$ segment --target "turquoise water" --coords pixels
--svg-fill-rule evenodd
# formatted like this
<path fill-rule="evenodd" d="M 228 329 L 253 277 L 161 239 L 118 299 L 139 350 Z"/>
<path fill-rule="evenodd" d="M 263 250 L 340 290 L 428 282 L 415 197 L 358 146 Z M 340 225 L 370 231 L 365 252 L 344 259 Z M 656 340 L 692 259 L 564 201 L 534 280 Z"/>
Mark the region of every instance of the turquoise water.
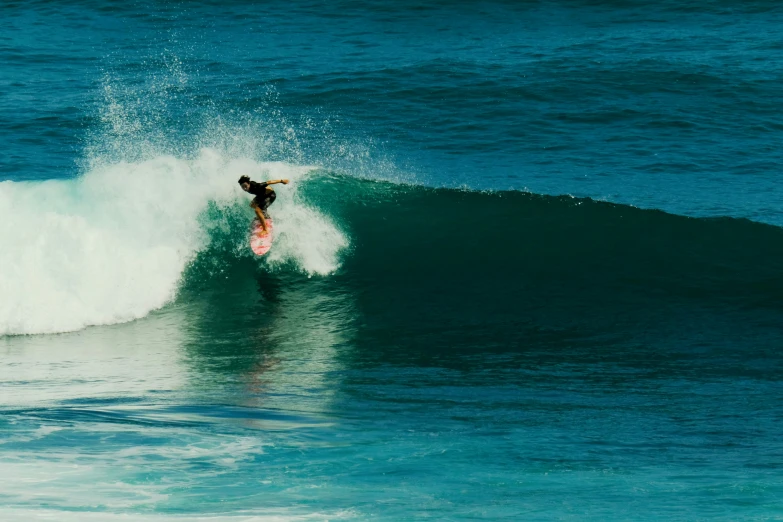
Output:
<path fill-rule="evenodd" d="M 782 10 L 776 3 L 571 2 L 363 3 L 139 2 L 125 4 L 86 2 L 5 2 L 0 8 L 0 480 L 0 517 L 4 520 L 561 520 L 775 520 L 783 517 L 783 447 L 781 443 L 783 242 L 780 183 Z M 270 210 L 278 233 L 271 254 L 259 261 L 248 250 L 249 198 L 235 182 L 245 172 L 255 179 L 289 178 Z"/>

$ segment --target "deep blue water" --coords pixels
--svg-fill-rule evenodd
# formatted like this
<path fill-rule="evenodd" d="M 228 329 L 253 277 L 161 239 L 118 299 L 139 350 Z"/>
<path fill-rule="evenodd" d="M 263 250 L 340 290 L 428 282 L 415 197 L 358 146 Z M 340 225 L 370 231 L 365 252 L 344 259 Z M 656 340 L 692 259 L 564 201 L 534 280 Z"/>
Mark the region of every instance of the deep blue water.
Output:
<path fill-rule="evenodd" d="M 773 2 L 571 2 L 292 2 L 1 2 L 0 9 L 0 518 L 4 520 L 412 520 L 775 520 L 783 517 L 783 354 L 783 219 L 779 178 L 783 132 L 783 8 Z M 259 180 L 289 178 L 271 209 L 277 235 L 269 256 L 258 260 L 247 250 L 248 198 L 235 183 L 242 173 Z"/>

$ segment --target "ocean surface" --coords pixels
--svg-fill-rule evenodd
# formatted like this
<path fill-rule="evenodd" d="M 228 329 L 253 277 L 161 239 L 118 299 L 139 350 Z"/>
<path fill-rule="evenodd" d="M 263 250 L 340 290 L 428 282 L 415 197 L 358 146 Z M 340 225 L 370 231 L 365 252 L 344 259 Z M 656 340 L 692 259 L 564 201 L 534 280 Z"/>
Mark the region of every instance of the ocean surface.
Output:
<path fill-rule="evenodd" d="M 75 521 L 508 520 L 783 520 L 783 3 L 764 0 L 657 1 L 613 0 L 412 2 L 0 0 L 0 521 Z M 271 253 L 258 259 L 248 249 L 249 197 L 236 183 L 242 173 L 257 180 L 289 178 L 271 209 L 277 235 Z"/>

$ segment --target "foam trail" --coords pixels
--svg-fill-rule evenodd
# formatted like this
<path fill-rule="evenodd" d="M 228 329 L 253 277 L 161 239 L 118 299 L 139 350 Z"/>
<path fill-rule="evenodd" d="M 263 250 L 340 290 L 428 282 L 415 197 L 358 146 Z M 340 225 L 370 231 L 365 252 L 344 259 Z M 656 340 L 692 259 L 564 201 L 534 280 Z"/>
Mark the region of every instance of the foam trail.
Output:
<path fill-rule="evenodd" d="M 292 178 L 292 184 L 278 192 L 281 196 L 273 209 L 279 225 L 280 245 L 274 261 L 292 261 L 309 274 L 326 274 L 337 268 L 337 253 L 348 242 L 327 217 L 301 203 L 296 196 L 296 183 L 312 168 L 227 158 L 213 149 L 204 149 L 191 161 L 163 155 L 146 161 L 96 166 L 77 179 L 39 182 L 0 182 L 0 335 L 67 332 L 93 325 L 112 324 L 140 318 L 174 299 L 182 273 L 190 261 L 210 243 L 210 223 L 198 223 L 211 201 L 225 212 L 245 212 L 250 218 L 249 199 L 235 183 L 240 174 L 247 173 L 256 178 Z M 309 232 L 295 232 L 300 226 Z M 236 240 L 244 246 L 245 237 Z M 238 247 L 241 256 L 247 250 Z"/>

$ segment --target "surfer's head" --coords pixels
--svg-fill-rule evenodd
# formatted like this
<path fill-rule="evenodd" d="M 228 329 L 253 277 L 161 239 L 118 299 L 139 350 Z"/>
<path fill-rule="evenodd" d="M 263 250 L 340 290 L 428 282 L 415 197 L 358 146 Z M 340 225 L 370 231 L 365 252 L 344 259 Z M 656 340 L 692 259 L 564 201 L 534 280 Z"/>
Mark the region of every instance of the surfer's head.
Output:
<path fill-rule="evenodd" d="M 242 188 L 243 190 L 248 191 L 250 187 L 250 178 L 246 175 L 244 175 L 239 178 L 238 182 Z"/>

